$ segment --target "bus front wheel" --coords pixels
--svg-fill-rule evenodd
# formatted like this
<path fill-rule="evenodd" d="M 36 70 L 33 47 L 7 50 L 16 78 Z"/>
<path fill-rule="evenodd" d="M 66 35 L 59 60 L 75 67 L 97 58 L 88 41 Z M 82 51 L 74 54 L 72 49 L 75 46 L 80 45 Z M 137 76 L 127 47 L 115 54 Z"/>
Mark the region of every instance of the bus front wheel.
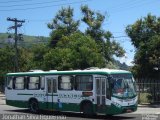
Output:
<path fill-rule="evenodd" d="M 39 109 L 38 102 L 35 100 L 30 100 L 29 103 L 29 108 L 30 112 L 34 113 L 38 113 Z"/>

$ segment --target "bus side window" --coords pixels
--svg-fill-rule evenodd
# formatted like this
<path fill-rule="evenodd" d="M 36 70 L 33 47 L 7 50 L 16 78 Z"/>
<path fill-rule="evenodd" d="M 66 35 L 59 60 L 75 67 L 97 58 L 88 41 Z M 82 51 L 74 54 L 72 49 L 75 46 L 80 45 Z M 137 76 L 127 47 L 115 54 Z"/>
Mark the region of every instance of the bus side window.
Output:
<path fill-rule="evenodd" d="M 93 87 L 93 77 L 90 75 L 77 75 L 75 78 L 75 90 L 84 91 L 92 91 Z"/>
<path fill-rule="evenodd" d="M 57 82 L 55 78 L 53 81 L 53 93 L 57 93 Z"/>
<path fill-rule="evenodd" d="M 69 76 L 65 75 L 67 76 L 59 76 L 58 79 L 58 89 L 61 90 L 72 90 L 73 88 L 73 76 Z"/>
<path fill-rule="evenodd" d="M 31 90 L 36 90 L 40 89 L 40 77 L 38 76 L 39 77 L 35 76 L 33 77 L 29 77 L 28 80 L 28 89 Z"/>
<path fill-rule="evenodd" d="M 7 87 L 8 89 L 12 89 L 13 87 L 13 77 L 7 77 Z"/>
<path fill-rule="evenodd" d="M 41 77 L 40 81 L 41 85 L 41 89 L 44 90 L 45 86 L 45 78 L 43 77 Z"/>
<path fill-rule="evenodd" d="M 13 82 L 14 80 L 13 87 L 14 89 L 19 90 L 23 90 L 25 87 L 25 78 L 23 77 L 14 77 Z"/>

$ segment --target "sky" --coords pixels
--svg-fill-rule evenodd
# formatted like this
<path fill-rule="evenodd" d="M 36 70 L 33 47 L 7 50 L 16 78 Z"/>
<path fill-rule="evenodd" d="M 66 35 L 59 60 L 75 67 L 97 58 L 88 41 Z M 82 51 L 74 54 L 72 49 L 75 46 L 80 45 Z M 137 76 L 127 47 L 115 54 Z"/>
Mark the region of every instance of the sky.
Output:
<path fill-rule="evenodd" d="M 59 10 L 63 7 L 66 7 L 70 5 L 74 10 L 74 19 L 77 20 L 81 19 L 82 15 L 80 11 L 81 4 L 82 5 L 88 5 L 92 10 L 97 11 L 105 15 L 107 17 L 106 18 L 103 24 L 103 29 L 111 32 L 115 38 L 116 41 L 120 43 L 120 44 L 126 51 L 126 53 L 124 57 L 120 58 L 115 58 L 121 61 L 122 63 L 124 62 L 128 65 L 133 65 L 132 62 L 134 57 L 135 49 L 133 45 L 132 45 L 129 37 L 126 37 L 125 29 L 127 25 L 129 25 L 133 24 L 137 20 L 144 17 L 149 13 L 158 17 L 160 16 L 160 0 L 105 0 L 0 0 L 0 33 L 4 33 L 8 32 L 12 33 L 14 31 L 8 31 L 7 29 L 8 27 L 13 25 L 13 22 L 7 21 L 8 17 L 12 18 L 16 18 L 20 20 L 25 20 L 25 22 L 22 27 L 18 29 L 18 33 L 22 33 L 26 35 L 43 36 L 49 36 L 51 30 L 47 28 L 47 23 L 51 22 L 51 21 Z M 80 31 L 84 31 L 86 27 L 85 23 L 80 25 Z"/>

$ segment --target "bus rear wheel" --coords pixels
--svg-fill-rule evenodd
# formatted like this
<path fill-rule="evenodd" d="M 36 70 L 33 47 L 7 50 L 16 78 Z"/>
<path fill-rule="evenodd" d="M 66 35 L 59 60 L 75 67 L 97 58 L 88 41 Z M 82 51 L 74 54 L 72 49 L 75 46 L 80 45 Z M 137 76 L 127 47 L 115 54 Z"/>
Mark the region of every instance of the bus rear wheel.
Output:
<path fill-rule="evenodd" d="M 93 111 L 93 107 L 92 103 L 88 102 L 87 102 L 82 105 L 81 110 L 85 116 L 92 116 L 94 114 Z"/>
<path fill-rule="evenodd" d="M 38 113 L 39 109 L 38 102 L 35 100 L 31 100 L 29 103 L 29 109 L 31 113 Z"/>

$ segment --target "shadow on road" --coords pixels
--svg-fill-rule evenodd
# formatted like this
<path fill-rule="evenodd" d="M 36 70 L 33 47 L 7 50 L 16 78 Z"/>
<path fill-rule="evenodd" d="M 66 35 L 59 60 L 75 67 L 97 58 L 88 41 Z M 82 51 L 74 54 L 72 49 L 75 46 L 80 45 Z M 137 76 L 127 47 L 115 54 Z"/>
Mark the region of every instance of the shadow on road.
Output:
<path fill-rule="evenodd" d="M 125 114 L 121 115 L 109 116 L 104 115 L 100 115 L 86 116 L 82 115 L 84 114 L 78 113 L 65 112 L 61 112 L 53 111 L 55 112 L 51 111 L 41 111 L 37 114 L 33 114 L 34 115 L 48 115 L 61 116 L 72 117 L 81 118 L 96 119 L 100 119 L 104 120 L 103 119 L 107 120 L 105 119 L 110 120 L 123 120 L 127 119 L 125 120 L 135 119 L 135 117 L 133 116 L 126 116 L 126 114 L 124 115 Z M 16 112 L 18 114 L 24 113 L 25 114 L 31 114 L 33 113 L 30 113 L 28 109 L 23 109 L 19 110 L 6 110 L 7 113 L 7 111 L 12 114 L 12 112 L 14 113 Z"/>

